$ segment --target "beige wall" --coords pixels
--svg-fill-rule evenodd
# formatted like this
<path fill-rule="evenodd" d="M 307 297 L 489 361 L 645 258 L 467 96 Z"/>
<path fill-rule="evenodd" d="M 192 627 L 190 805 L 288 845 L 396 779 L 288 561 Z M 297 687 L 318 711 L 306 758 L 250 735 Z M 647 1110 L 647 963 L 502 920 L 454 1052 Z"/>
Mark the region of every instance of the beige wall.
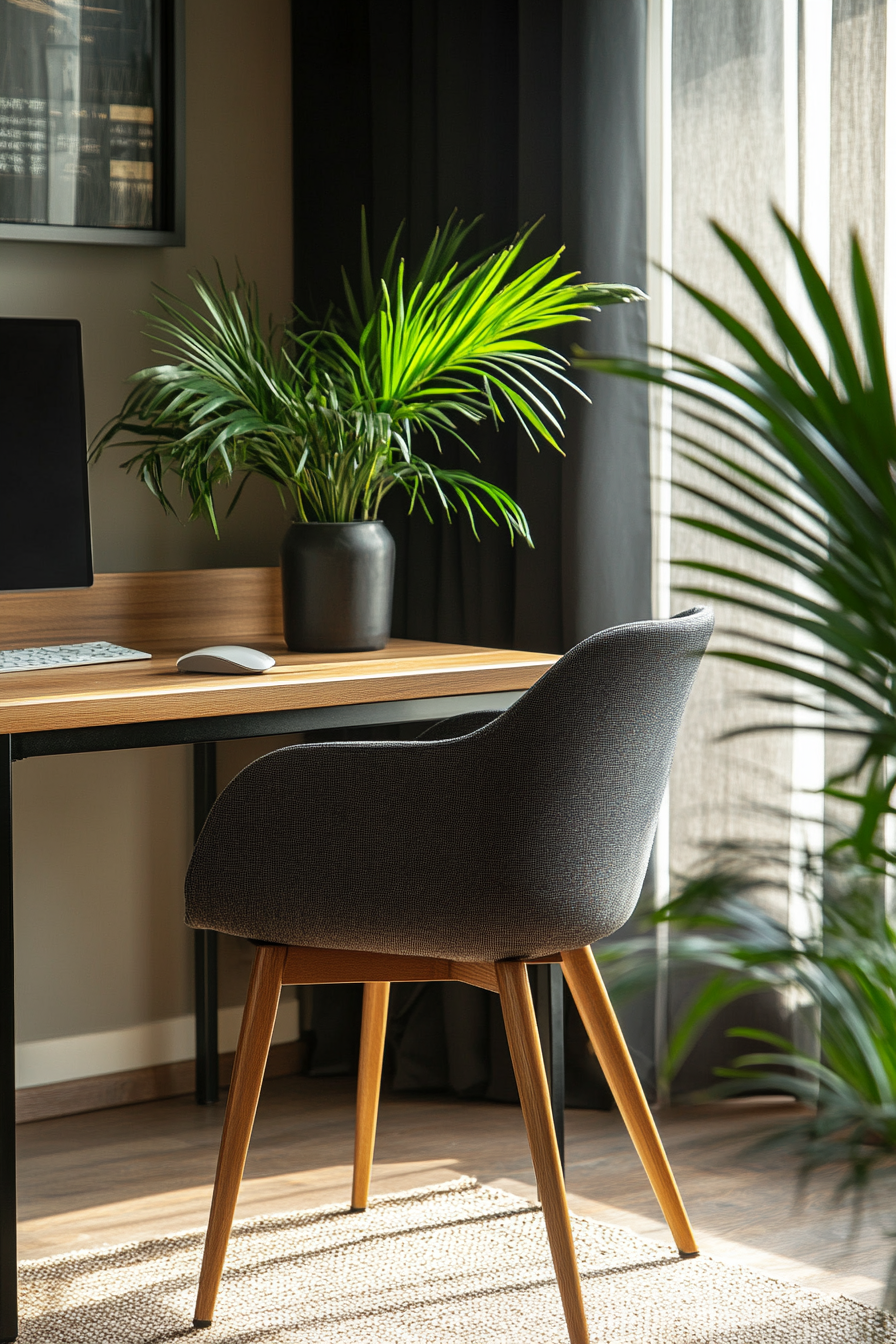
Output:
<path fill-rule="evenodd" d="M 190 756 L 184 748 L 27 761 L 15 766 L 18 1036 L 23 1043 L 116 1031 L 183 1016 L 190 1007 L 190 942 L 182 921 L 182 878 L 190 847 Z M 291 300 L 290 54 L 288 0 L 188 0 L 186 45 L 187 159 L 187 243 L 183 250 L 0 242 L 0 313 L 76 317 L 82 322 L 88 431 L 92 435 L 121 405 L 126 377 L 153 360 L 135 311 L 150 306 L 153 281 L 186 297 L 188 268 L 209 269 L 215 257 L 231 272 L 235 257 L 259 286 L 263 311 L 287 317 Z M 92 471 L 93 536 L 97 571 L 274 563 L 286 518 L 274 493 L 252 482 L 218 544 L 202 524 L 183 527 L 167 518 L 147 492 L 121 470 L 111 454 Z M 229 951 L 230 980 L 238 979 L 246 957 L 238 946 Z"/>

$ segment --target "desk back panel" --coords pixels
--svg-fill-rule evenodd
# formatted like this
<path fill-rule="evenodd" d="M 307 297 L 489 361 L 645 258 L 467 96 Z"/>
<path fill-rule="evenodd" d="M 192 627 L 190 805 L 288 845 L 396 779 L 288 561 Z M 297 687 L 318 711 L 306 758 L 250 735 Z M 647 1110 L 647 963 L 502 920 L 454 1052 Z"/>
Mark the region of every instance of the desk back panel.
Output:
<path fill-rule="evenodd" d="M 139 649 L 143 643 L 163 640 L 189 649 L 208 644 L 282 641 L 282 616 L 278 567 L 97 574 L 92 588 L 85 589 L 0 593 L 0 649 L 60 643 L 106 640 Z"/>

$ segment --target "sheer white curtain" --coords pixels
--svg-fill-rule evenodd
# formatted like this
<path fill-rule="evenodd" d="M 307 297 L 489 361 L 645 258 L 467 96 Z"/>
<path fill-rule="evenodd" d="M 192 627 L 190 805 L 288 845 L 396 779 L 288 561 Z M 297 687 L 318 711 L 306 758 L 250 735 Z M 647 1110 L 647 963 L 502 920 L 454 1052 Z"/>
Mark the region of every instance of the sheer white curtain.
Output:
<path fill-rule="evenodd" d="M 799 290 L 770 211 L 772 202 L 803 232 L 817 263 L 843 301 L 848 294 L 849 234 L 855 228 L 861 237 L 892 334 L 896 329 L 896 0 L 738 0 L 650 0 L 648 75 L 649 244 L 652 260 L 760 322 L 744 282 L 708 226 L 716 219 L 757 255 L 771 280 L 799 310 Z M 754 697 L 770 684 L 743 667 L 707 660 L 682 731 L 657 853 L 659 898 L 704 859 L 708 845 L 729 840 L 768 843 L 793 854 L 820 839 L 820 803 L 810 795 L 834 762 L 810 716 L 795 720 L 793 732 L 723 739 L 721 734 L 771 715 Z M 672 589 L 685 576 L 670 562 L 683 559 L 725 561 L 724 544 L 672 521 L 674 513 L 696 508 L 680 489 L 689 469 L 672 447 L 682 416 L 667 397 L 657 396 L 653 418 L 655 605 L 659 615 L 686 604 Z M 650 279 L 652 341 L 678 350 L 726 356 L 726 342 L 701 311 L 655 269 Z M 742 632 L 750 623 L 733 610 L 720 609 L 720 626 Z M 795 862 L 788 905 L 792 923 L 802 918 Z"/>

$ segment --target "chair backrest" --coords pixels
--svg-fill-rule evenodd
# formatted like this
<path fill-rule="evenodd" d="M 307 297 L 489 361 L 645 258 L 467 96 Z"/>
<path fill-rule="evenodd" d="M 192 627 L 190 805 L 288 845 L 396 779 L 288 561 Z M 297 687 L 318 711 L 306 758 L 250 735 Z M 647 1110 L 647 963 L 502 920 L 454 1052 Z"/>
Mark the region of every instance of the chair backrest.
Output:
<path fill-rule="evenodd" d="M 637 901 L 647 867 L 682 716 L 715 620 L 710 609 L 698 606 L 666 620 L 640 622 L 604 630 L 575 646 L 499 719 L 464 740 L 492 758 L 497 767 L 481 798 L 486 812 L 479 825 L 502 838 L 504 878 L 515 891 L 528 890 L 533 900 L 540 891 L 567 947 L 587 944 L 616 930 L 629 918 Z M 522 823 L 507 827 L 512 816 Z"/>

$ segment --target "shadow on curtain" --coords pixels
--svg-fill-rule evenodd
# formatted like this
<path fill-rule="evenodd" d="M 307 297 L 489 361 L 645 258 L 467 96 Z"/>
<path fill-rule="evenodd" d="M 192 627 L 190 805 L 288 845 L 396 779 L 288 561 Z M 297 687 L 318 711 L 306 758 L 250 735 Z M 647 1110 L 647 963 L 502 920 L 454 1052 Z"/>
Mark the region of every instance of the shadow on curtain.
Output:
<path fill-rule="evenodd" d="M 454 209 L 466 220 L 483 214 L 476 246 L 490 245 L 541 219 L 529 252 L 532 261 L 566 243 L 564 266 L 590 279 L 646 285 L 644 92 L 646 0 L 332 0 L 293 0 L 295 297 L 299 308 L 319 314 L 342 295 L 341 266 L 352 275 L 359 251 L 361 205 L 366 206 L 375 263 L 403 220 L 406 255 L 417 258 Z M 539 454 L 512 424 L 476 437 L 482 472 L 520 500 L 530 521 L 535 548 L 511 547 L 507 533 L 484 522 L 478 543 L 467 524 L 404 514 L 398 498 L 384 514 L 398 551 L 394 628 L 396 636 L 560 652 L 598 629 L 651 615 L 649 466 L 646 393 L 622 380 L 591 380 L 586 387 L 591 403 L 569 396 L 565 458 L 546 446 Z M 516 1095 L 499 1006 L 485 991 L 454 985 L 394 986 L 389 1032 L 394 1088 L 450 1088 L 459 1095 L 508 1100 Z M 334 987 L 315 990 L 313 1021 L 316 1043 L 312 1071 L 323 1075 L 355 1069 L 361 990 Z M 643 353 L 647 318 L 641 305 L 595 314 L 594 325 L 559 338 L 618 353 Z M 568 1104 L 604 1106 L 608 1093 L 574 1011 L 566 1015 Z M 642 1003 L 625 1013 L 626 1032 L 648 1087 L 653 1070 L 653 1005 Z"/>

